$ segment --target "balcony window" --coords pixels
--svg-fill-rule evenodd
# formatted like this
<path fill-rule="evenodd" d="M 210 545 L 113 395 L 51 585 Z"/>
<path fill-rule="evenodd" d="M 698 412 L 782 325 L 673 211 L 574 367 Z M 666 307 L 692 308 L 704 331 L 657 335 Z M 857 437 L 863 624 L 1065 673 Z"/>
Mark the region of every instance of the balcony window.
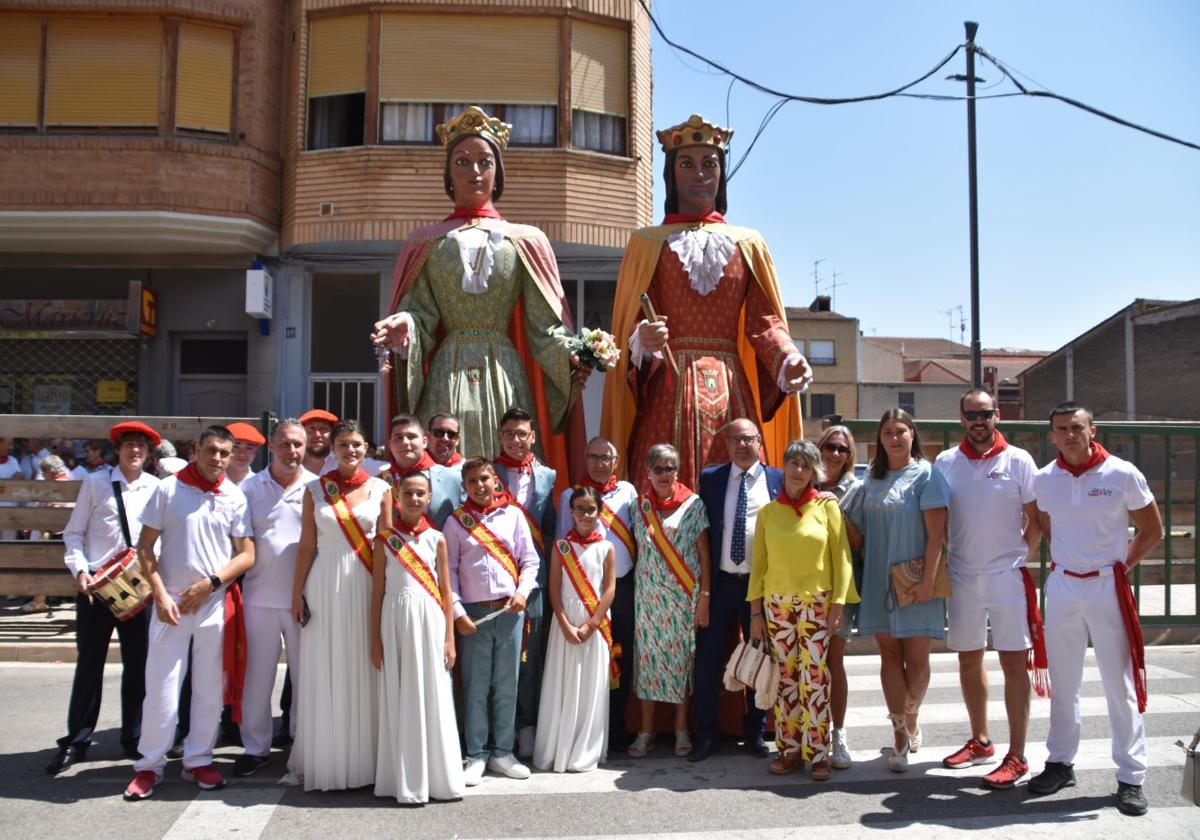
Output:
<path fill-rule="evenodd" d="M 615 155 L 626 155 L 626 119 L 622 117 L 577 109 L 572 111 L 572 146 Z"/>
<path fill-rule="evenodd" d="M 367 75 L 367 14 L 358 14 L 316 19 L 310 23 L 308 58 L 308 98 L 307 149 L 321 149 L 362 145 L 364 140 L 365 98 Z"/>
<path fill-rule="evenodd" d="M 835 395 L 831 394 L 812 393 L 811 398 L 811 418 L 824 418 L 836 413 L 835 404 Z"/>
<path fill-rule="evenodd" d="M 51 19 L 47 31 L 45 85 L 45 126 L 49 129 L 85 130 L 90 129 L 155 130 L 158 126 L 163 36 L 162 19 L 99 19 L 66 17 Z"/>
<path fill-rule="evenodd" d="M 0 129 L 37 129 L 40 95 L 39 82 L 42 36 L 42 21 L 35 16 L 5 16 L 0 32 Z"/>
<path fill-rule="evenodd" d="M 176 130 L 210 136 L 228 136 L 231 130 L 233 79 L 234 35 L 233 30 L 190 23 L 181 23 L 179 27 L 178 58 L 176 77 Z"/>
<path fill-rule="evenodd" d="M 572 146 L 617 155 L 626 155 L 627 120 L 629 96 L 628 64 L 629 60 L 629 35 L 625 29 L 576 20 L 571 22 L 571 66 Z"/>
<path fill-rule="evenodd" d="M 552 105 L 508 105 L 503 108 L 503 119 L 513 125 L 510 144 L 514 146 L 554 146 L 557 141 L 557 107 Z"/>
<path fill-rule="evenodd" d="M 898 407 L 907 412 L 910 416 L 916 417 L 915 402 L 915 392 L 907 391 L 898 392 Z"/>
<path fill-rule="evenodd" d="M 833 340 L 809 340 L 809 348 L 808 361 L 813 365 L 834 365 L 836 362 L 835 349 L 835 344 Z"/>
<path fill-rule="evenodd" d="M 435 142 L 434 129 L 435 105 L 428 103 L 403 103 L 383 102 L 381 106 L 381 140 L 385 143 L 416 143 L 427 144 Z"/>
<path fill-rule="evenodd" d="M 307 148 L 314 150 L 363 145 L 365 95 L 361 93 L 348 94 L 309 98 Z"/>

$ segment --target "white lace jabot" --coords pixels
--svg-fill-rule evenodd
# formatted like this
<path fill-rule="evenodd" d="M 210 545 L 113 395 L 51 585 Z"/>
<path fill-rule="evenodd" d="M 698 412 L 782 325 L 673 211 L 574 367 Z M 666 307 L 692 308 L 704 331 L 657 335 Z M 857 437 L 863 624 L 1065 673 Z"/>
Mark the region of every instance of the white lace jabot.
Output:
<path fill-rule="evenodd" d="M 489 279 L 495 259 L 495 253 L 503 239 L 503 234 L 498 230 L 489 230 L 474 225 L 451 231 L 445 235 L 457 244 L 463 268 L 462 281 L 462 288 L 465 293 L 474 294 L 481 294 L 487 291 Z"/>
<path fill-rule="evenodd" d="M 686 229 L 671 234 L 667 239 L 668 246 L 678 257 L 689 277 L 691 287 L 702 296 L 708 295 L 716 288 L 725 269 L 737 246 L 736 241 L 727 235 L 700 229 Z"/>

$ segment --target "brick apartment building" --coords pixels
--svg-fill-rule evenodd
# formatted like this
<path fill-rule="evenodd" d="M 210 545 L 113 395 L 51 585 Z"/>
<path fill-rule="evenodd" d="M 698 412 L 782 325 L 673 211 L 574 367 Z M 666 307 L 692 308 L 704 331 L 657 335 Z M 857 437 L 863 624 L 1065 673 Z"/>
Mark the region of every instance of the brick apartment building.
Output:
<path fill-rule="evenodd" d="M 315 403 L 375 425 L 382 420 L 379 377 L 366 335 L 383 310 L 396 255 L 408 231 L 443 218 L 451 208 L 441 189 L 444 157 L 432 127 L 467 104 L 479 104 L 516 126 L 505 160 L 507 187 L 499 208 L 509 219 L 542 227 L 552 241 L 576 320 L 592 327 L 609 324 L 616 272 L 629 230 L 651 221 L 651 91 L 649 25 L 636 0 L 455 0 L 363 4 L 349 0 L 70 0 L 0 0 L 0 411 L 63 413 L 254 414 L 267 408 L 294 414 Z M 262 282 L 258 267 L 267 270 L 270 318 L 247 314 L 247 290 Z M 591 415 L 598 413 L 600 378 L 583 395 Z"/>
<path fill-rule="evenodd" d="M 804 417 L 819 420 L 834 414 L 849 418 L 858 418 L 858 366 L 859 320 L 832 311 L 830 297 L 823 295 L 816 297 L 809 307 L 786 307 L 789 331 L 801 352 L 806 354 L 814 373 L 814 382 L 809 392 L 801 396 Z M 819 431 L 820 424 L 810 424 L 809 431 Z"/>

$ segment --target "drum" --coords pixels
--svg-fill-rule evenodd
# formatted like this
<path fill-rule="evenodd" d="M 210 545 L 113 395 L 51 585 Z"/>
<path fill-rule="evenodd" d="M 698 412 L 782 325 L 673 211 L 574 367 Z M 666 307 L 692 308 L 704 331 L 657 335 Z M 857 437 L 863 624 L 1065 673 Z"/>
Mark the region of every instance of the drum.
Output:
<path fill-rule="evenodd" d="M 142 571 L 135 550 L 128 549 L 114 557 L 93 575 L 93 583 L 87 592 L 106 604 L 117 620 L 126 621 L 138 615 L 145 607 L 153 594 L 149 581 Z"/>

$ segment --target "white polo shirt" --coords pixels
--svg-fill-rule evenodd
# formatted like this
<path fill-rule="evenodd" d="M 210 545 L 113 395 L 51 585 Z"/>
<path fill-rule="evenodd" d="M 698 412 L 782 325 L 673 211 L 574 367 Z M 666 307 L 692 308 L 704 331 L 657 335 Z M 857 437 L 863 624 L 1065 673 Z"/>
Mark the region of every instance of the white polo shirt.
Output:
<path fill-rule="evenodd" d="M 303 468 L 294 483 L 285 489 L 272 477 L 269 468 L 243 481 L 239 486 L 246 498 L 255 538 L 255 562 L 242 581 L 243 600 L 246 606 L 287 609 L 291 606 L 295 566 L 301 529 L 303 499 L 306 486 L 319 478 Z"/>
<path fill-rule="evenodd" d="M 956 446 L 937 455 L 934 467 L 944 478 L 949 489 L 949 569 L 952 573 L 989 574 L 1024 566 L 1029 549 L 1022 535 L 1022 507 L 1035 499 L 1033 481 L 1038 468 L 1027 451 L 1009 444 L 1001 452 L 986 459 L 971 459 Z"/>
<path fill-rule="evenodd" d="M 1054 462 L 1038 471 L 1034 485 L 1038 508 L 1051 517 L 1051 552 L 1055 564 L 1073 572 L 1084 573 L 1102 569 L 1125 560 L 1127 554 L 1129 511 L 1145 508 L 1154 498 L 1142 473 L 1130 462 L 1110 454 L 1098 465 L 1077 478 Z"/>
<path fill-rule="evenodd" d="M 231 481 L 223 480 L 217 492 L 204 492 L 179 480 L 178 475 L 171 475 L 160 482 L 142 515 L 142 526 L 161 530 L 161 550 L 158 561 L 159 573 L 168 592 L 176 599 L 189 586 L 220 571 L 233 557 L 232 537 L 253 537 L 253 532 L 245 496 Z"/>
<path fill-rule="evenodd" d="M 133 547 L 136 547 L 142 528 L 141 516 L 160 482 L 158 478 L 143 471 L 132 483 L 127 481 L 119 468 L 109 471 L 92 473 L 82 482 L 75 504 L 63 533 L 66 566 L 76 578 L 83 571 L 95 572 L 115 555 L 126 548 L 112 483 L 119 479 Z"/>
<path fill-rule="evenodd" d="M 602 500 L 627 527 L 632 538 L 632 516 L 638 493 L 631 483 L 624 481 L 618 481 L 616 487 L 602 496 Z M 614 534 L 610 534 L 603 522 L 598 519 L 596 525 L 596 531 L 614 546 L 614 561 L 615 577 L 622 578 L 633 569 L 634 561 L 623 541 Z M 570 499 L 574 488 L 567 488 L 561 495 L 558 509 L 557 538 L 564 538 L 574 526 L 570 506 Z"/>

